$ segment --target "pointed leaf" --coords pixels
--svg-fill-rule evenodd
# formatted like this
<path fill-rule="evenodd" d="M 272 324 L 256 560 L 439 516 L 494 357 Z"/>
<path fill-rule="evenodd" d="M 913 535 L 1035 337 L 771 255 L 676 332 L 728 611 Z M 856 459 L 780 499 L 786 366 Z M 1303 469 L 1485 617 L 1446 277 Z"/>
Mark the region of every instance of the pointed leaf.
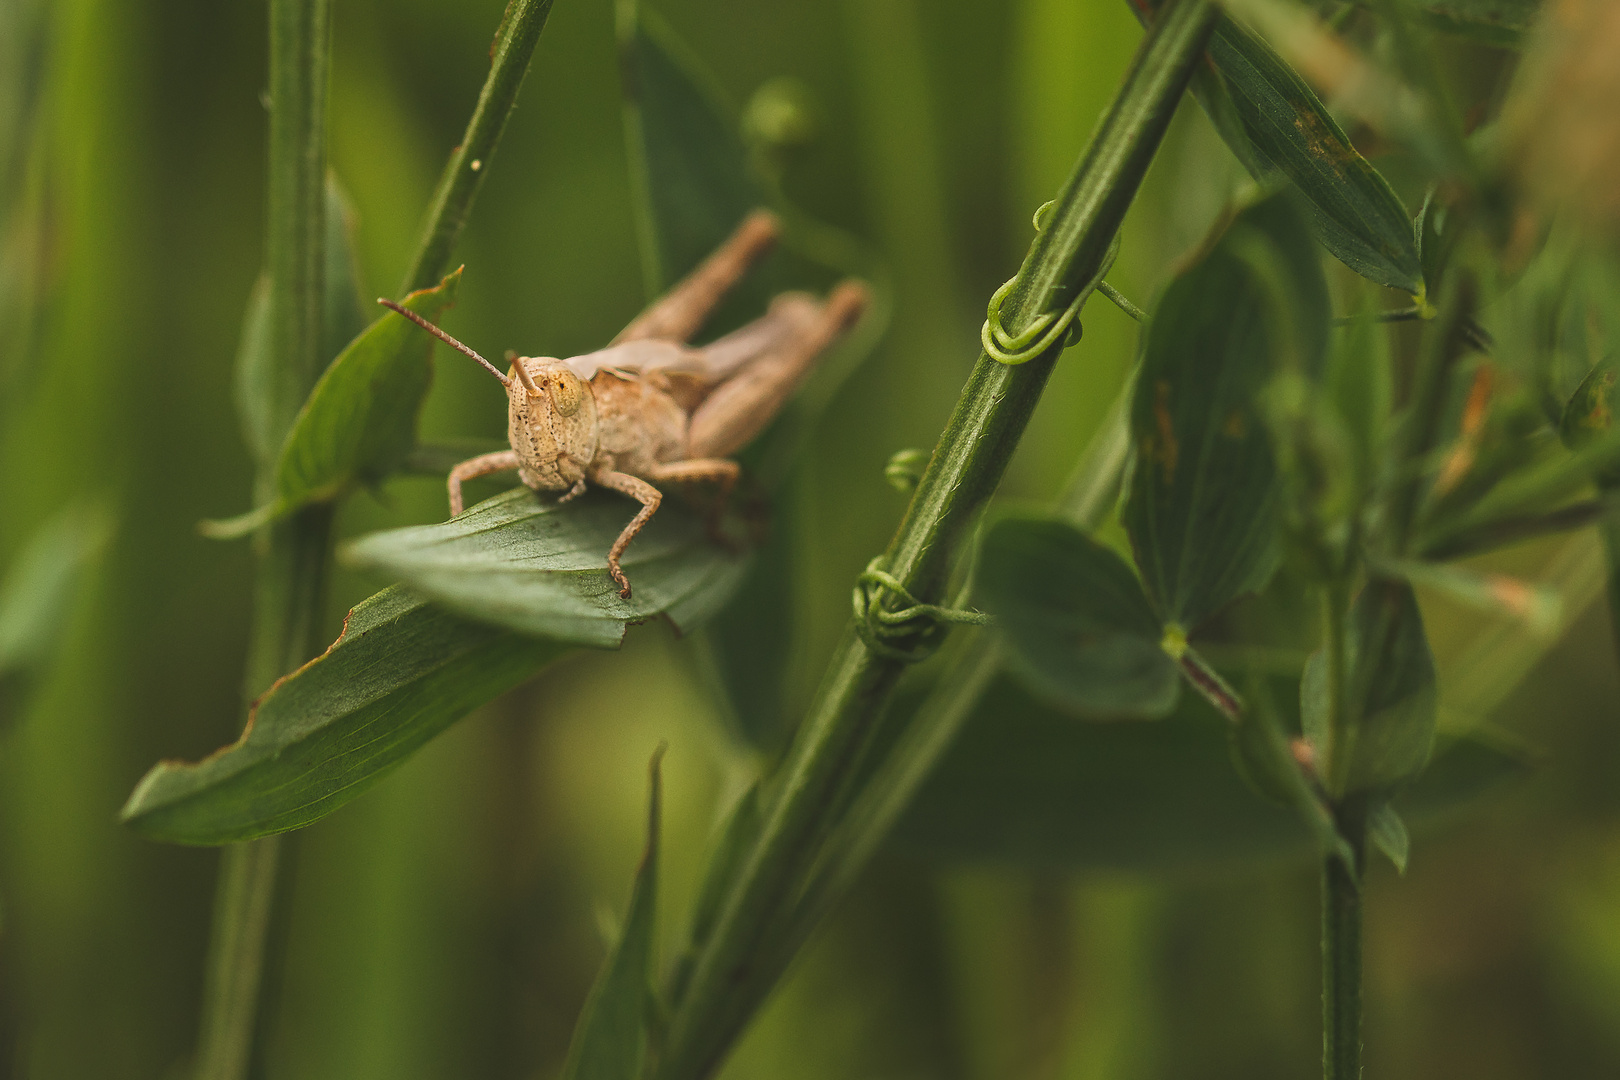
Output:
<path fill-rule="evenodd" d="M 246 442 L 256 461 L 263 464 L 276 461 L 300 402 L 287 403 L 284 411 L 278 408 L 276 374 L 269 351 L 269 276 L 261 274 L 250 297 L 237 357 L 234 395 Z M 359 294 L 359 280 L 355 250 L 355 212 L 340 183 L 329 173 L 325 187 L 326 255 L 322 358 L 331 360 L 366 326 L 367 313 Z"/>
<path fill-rule="evenodd" d="M 747 570 L 748 558 L 728 551 L 708 538 L 700 516 L 670 497 L 631 544 L 621 562 L 633 589 L 632 599 L 624 600 L 606 570 L 608 549 L 639 507 L 624 496 L 596 488 L 564 505 L 519 486 L 440 524 L 404 528 L 371 534 L 344 546 L 339 555 L 347 564 L 393 578 L 467 616 L 529 634 L 600 647 L 617 647 L 628 625 L 664 615 L 683 633 L 702 623 L 726 602 Z"/>
<path fill-rule="evenodd" d="M 1408 831 L 1404 822 L 1396 811 L 1388 802 L 1380 801 L 1372 809 L 1368 818 L 1368 839 L 1389 858 L 1399 874 L 1404 876 L 1409 860 L 1410 841 Z"/>
<path fill-rule="evenodd" d="M 1219 19 L 1208 53 L 1221 73 L 1249 144 L 1237 156 L 1259 168 L 1258 177 L 1275 170 L 1286 176 L 1305 199 L 1315 233 L 1327 250 L 1356 272 L 1376 282 L 1413 293 L 1421 292 L 1423 279 L 1411 218 L 1385 178 L 1363 158 L 1308 83 L 1261 39 L 1227 17 Z"/>
<path fill-rule="evenodd" d="M 1278 502 L 1275 461 L 1256 399 L 1285 355 L 1306 372 L 1319 371 L 1326 340 L 1326 293 L 1313 245 L 1288 201 L 1279 194 L 1240 213 L 1202 258 L 1168 285 L 1147 327 L 1144 357 L 1132 407 L 1131 426 L 1136 459 L 1124 518 L 1148 592 L 1163 620 L 1191 629 L 1235 597 L 1261 587 L 1275 566 Z"/>
<path fill-rule="evenodd" d="M 0 579 L 0 725 L 14 718 L 56 650 L 70 618 L 83 581 L 106 546 L 112 530 L 112 520 L 104 505 L 83 499 L 70 505 L 38 527 Z"/>
<path fill-rule="evenodd" d="M 460 717 L 527 679 L 565 651 L 565 647 L 463 620 L 402 589 L 394 587 L 372 597 L 350 611 L 341 637 L 322 655 L 280 680 L 254 706 L 240 740 L 198 763 L 164 761 L 146 773 L 120 815 L 134 829 L 151 838 L 191 844 L 218 844 L 244 840 L 306 826 L 354 798 Z"/>
<path fill-rule="evenodd" d="M 1343 777 L 1340 794 L 1360 792 L 1385 793 L 1399 788 L 1422 772 L 1434 742 L 1438 688 L 1434 663 L 1414 594 L 1407 583 L 1377 579 L 1366 586 L 1351 607 L 1346 626 L 1347 669 L 1343 694 L 1342 732 L 1328 733 L 1329 695 L 1326 658 L 1320 649 L 1308 662 L 1301 685 L 1302 720 L 1305 734 L 1318 749 L 1329 747 L 1335 760 L 1348 755 L 1348 765 L 1338 760 L 1323 764 L 1327 776 Z"/>
<path fill-rule="evenodd" d="M 1611 360 L 1596 365 L 1581 382 L 1567 404 L 1560 421 L 1560 434 L 1566 446 L 1573 450 L 1585 449 L 1612 429 L 1615 407 L 1617 403 L 1616 384 L 1620 368 Z M 1605 488 L 1620 486 L 1620 466 L 1612 465 L 1598 473 L 1596 480 Z"/>
<path fill-rule="evenodd" d="M 635 881 L 622 933 L 609 953 L 588 996 L 574 1032 L 562 1076 L 563 1080 L 640 1080 L 648 1046 L 649 988 L 653 971 L 661 811 L 660 748 L 651 765 L 648 832 L 647 844 Z"/>
<path fill-rule="evenodd" d="M 1005 519 L 995 524 L 986 536 L 978 565 L 977 598 L 1005 635 L 1016 668 L 1036 693 L 1063 707 L 1089 713 L 1161 717 L 1175 706 L 1180 688 L 1176 664 L 1160 645 L 1163 629 L 1133 571 L 1116 553 L 1094 542 L 1072 526 L 1057 520 L 1032 517 Z"/>
<path fill-rule="evenodd" d="M 1156 724 L 1081 724 L 1035 699 L 1004 676 L 996 681 L 897 829 L 896 842 L 905 851 L 945 860 L 1072 868 L 1116 868 L 1165 872 L 1212 868 L 1264 859 L 1313 855 L 1318 846 L 1296 815 L 1255 795 L 1232 770 L 1224 727 L 1195 695 L 1185 695 L 1175 714 Z M 1525 777 L 1530 767 L 1524 754 L 1472 735 L 1440 743 L 1432 767 L 1394 802 L 1417 827 L 1459 811 L 1509 779 Z"/>
<path fill-rule="evenodd" d="M 334 501 L 359 484 L 374 485 L 405 463 L 414 446 L 417 417 L 432 379 L 431 357 L 434 339 L 394 312 L 387 312 L 357 336 L 326 370 L 298 414 L 279 453 L 273 501 L 235 518 L 203 523 L 202 532 L 219 540 L 243 536 L 312 502 Z M 408 294 L 402 305 L 431 321 L 454 302 L 461 272 L 458 268 L 437 287 Z"/>

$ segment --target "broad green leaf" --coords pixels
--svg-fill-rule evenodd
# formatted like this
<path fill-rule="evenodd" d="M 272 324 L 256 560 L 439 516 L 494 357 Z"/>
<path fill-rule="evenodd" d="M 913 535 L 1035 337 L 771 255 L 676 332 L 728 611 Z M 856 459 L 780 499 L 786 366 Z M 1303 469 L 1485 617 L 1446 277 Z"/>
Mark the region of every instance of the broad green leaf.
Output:
<path fill-rule="evenodd" d="M 566 504 L 520 486 L 477 505 L 448 522 L 376 532 L 345 545 L 339 556 L 349 565 L 394 579 L 464 615 L 532 635 L 599 647 L 617 647 L 628 625 L 664 615 L 682 632 L 695 628 L 723 606 L 745 574 L 749 560 L 709 540 L 702 518 L 675 495 L 669 498 L 627 549 L 621 565 L 633 588 L 632 599 L 622 600 L 606 569 L 608 549 L 639 508 L 632 499 L 597 488 Z"/>
<path fill-rule="evenodd" d="M 1131 411 L 1131 434 L 1137 456 L 1123 518 L 1148 592 L 1162 620 L 1191 629 L 1228 602 L 1263 585 L 1276 565 L 1278 502 L 1276 461 L 1256 400 L 1277 367 L 1289 357 L 1300 371 L 1319 372 L 1326 341 L 1326 293 L 1314 247 L 1286 197 L 1275 194 L 1241 212 L 1196 263 L 1176 277 L 1164 292 L 1147 327 L 1144 356 Z"/>
<path fill-rule="evenodd" d="M 1270 858 L 1308 856 L 1319 848 L 1297 816 L 1255 794 L 1232 769 L 1225 728 L 1195 695 L 1185 695 L 1173 716 L 1154 724 L 1079 724 L 1003 678 L 998 679 L 918 796 L 897 830 L 896 843 L 904 850 L 946 860 L 1019 864 L 1057 868 L 1115 868 L 1166 872 L 1213 868 Z M 1526 755 L 1472 735 L 1441 743 L 1431 768 L 1393 803 L 1416 828 L 1451 815 L 1507 780 L 1528 774 Z"/>
<path fill-rule="evenodd" d="M 566 650 L 560 643 L 536 640 L 461 619 L 400 588 L 388 588 L 350 611 L 342 635 L 325 653 L 279 681 L 254 704 L 241 739 L 199 762 L 160 761 L 139 783 L 121 812 L 122 819 L 138 832 L 155 839 L 192 844 L 219 844 L 244 840 L 309 825 L 355 797 L 463 715 L 529 678 Z"/>
<path fill-rule="evenodd" d="M 57 649 L 72 613 L 82 582 L 106 546 L 112 530 L 112 520 L 105 507 L 93 501 L 83 500 L 71 504 L 38 527 L 0 578 L 0 725 L 13 719 Z"/>
<path fill-rule="evenodd" d="M 1424 284 L 1411 218 L 1385 178 L 1363 158 L 1310 86 L 1262 40 L 1227 17 L 1221 18 L 1211 39 L 1209 55 L 1221 73 L 1249 145 L 1238 153 L 1239 159 L 1259 167 L 1259 177 L 1275 170 L 1286 176 L 1305 199 L 1315 233 L 1327 250 L 1356 272 L 1376 282 L 1417 294 Z"/>
<path fill-rule="evenodd" d="M 235 398 L 245 440 L 256 461 L 265 464 L 275 461 L 282 449 L 288 429 L 301 402 L 289 403 L 285 415 L 279 415 L 276 380 L 269 351 L 269 284 L 267 275 L 261 275 L 251 295 L 243 326 L 236 367 Z M 366 327 L 367 311 L 360 297 L 359 278 L 354 247 L 356 226 L 354 209 L 336 177 L 329 173 L 326 184 L 325 297 L 323 316 L 323 358 L 334 358 Z"/>
<path fill-rule="evenodd" d="M 1133 571 L 1122 558 L 1062 521 L 1026 516 L 998 521 L 985 537 L 978 564 L 976 597 L 1005 635 L 1014 666 L 1039 695 L 1069 709 L 1090 713 L 1151 717 L 1164 716 L 1175 706 L 1180 688 L 1177 665 L 1160 645 L 1163 629 Z"/>
<path fill-rule="evenodd" d="M 1326 656 L 1319 650 L 1307 664 L 1301 686 L 1301 710 L 1305 734 L 1318 749 L 1329 747 L 1333 760 L 1322 765 L 1339 793 L 1370 792 L 1380 794 L 1400 788 L 1422 772 L 1434 743 L 1438 689 L 1433 659 L 1412 587 L 1404 582 L 1374 580 L 1364 587 L 1351 608 L 1346 625 L 1347 670 L 1343 692 L 1341 731 L 1330 733 Z"/>
<path fill-rule="evenodd" d="M 431 382 L 433 338 L 396 313 L 388 311 L 357 336 L 324 372 L 290 429 L 276 465 L 274 500 L 234 519 L 204 523 L 204 534 L 221 539 L 243 536 L 310 503 L 335 500 L 359 484 L 374 485 L 405 463 L 414 446 L 417 416 Z M 459 268 L 434 288 L 408 294 L 402 305 L 431 321 L 454 302 L 461 274 Z"/>
<path fill-rule="evenodd" d="M 589 993 L 574 1032 L 562 1074 L 563 1080 L 640 1080 L 649 1042 L 650 986 L 653 975 L 661 809 L 660 748 L 651 765 L 647 845 L 635 880 L 621 935 L 611 949 Z"/>

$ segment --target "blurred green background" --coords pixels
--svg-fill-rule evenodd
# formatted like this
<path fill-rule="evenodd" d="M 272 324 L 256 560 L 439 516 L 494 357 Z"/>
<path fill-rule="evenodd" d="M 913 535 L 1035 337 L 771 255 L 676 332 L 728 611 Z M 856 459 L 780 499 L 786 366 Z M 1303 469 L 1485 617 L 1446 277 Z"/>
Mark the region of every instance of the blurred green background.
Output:
<path fill-rule="evenodd" d="M 48 674 L 0 736 L 0 1078 L 179 1077 L 192 1046 L 217 853 L 148 844 L 117 826 L 116 809 L 152 761 L 203 755 L 238 734 L 250 558 L 247 546 L 201 540 L 195 522 L 246 508 L 252 472 L 229 401 L 238 323 L 263 252 L 265 6 L 191 0 L 0 0 L 0 568 L 10 563 L 40 521 L 85 495 L 109 507 L 117 526 Z M 753 766 L 722 729 L 683 644 L 647 625 L 617 654 L 579 654 L 457 726 L 362 799 L 303 833 L 273 1073 L 305 1079 L 552 1076 L 602 951 L 598 912 L 621 908 L 641 842 L 646 757 L 668 739 L 666 941 L 681 924 L 712 823 Z M 1015 269 L 1030 236 L 1030 213 L 1058 189 L 1141 34 L 1120 0 L 666 0 L 658 6 L 739 106 L 768 78 L 801 79 L 819 119 L 819 136 L 789 159 L 787 193 L 809 212 L 873 241 L 894 269 L 898 308 L 886 341 L 829 408 L 805 467 L 793 699 L 803 701 L 847 613 L 849 583 L 890 534 L 904 502 L 882 479 L 894 450 L 931 445 L 972 362 L 985 297 Z M 1251 866 L 1167 880 L 1121 874 L 932 866 L 898 855 L 883 859 L 817 939 L 728 1065 L 727 1077 L 1252 1078 L 1309 1075 L 1319 1056 L 1315 875 L 1310 865 Z M 1569 1077 L 1620 1076 L 1620 688 L 1605 613 L 1593 605 L 1493 715 L 1549 752 L 1537 778 L 1445 831 L 1418 835 L 1408 878 L 1374 868 L 1368 932 L 1368 1076 Z M 610 0 L 559 0 L 456 260 L 469 268 L 447 329 L 482 349 L 570 355 L 602 345 L 644 302 L 631 213 Z M 403 272 L 431 186 L 477 95 L 502 0 L 340 0 L 335 25 L 330 162 L 356 204 L 365 287 L 390 293 Z M 1114 283 L 1145 302 L 1234 191 L 1240 170 L 1189 102 L 1133 210 Z M 1135 325 L 1102 303 L 1088 308 L 1085 339 L 1061 363 L 1007 481 L 1008 499 L 1055 493 L 1110 401 L 1135 348 Z M 484 373 L 442 352 L 423 434 L 501 436 L 504 404 Z M 344 534 L 444 516 L 441 484 L 402 478 L 344 508 Z M 1437 649 L 1456 657 L 1479 631 L 1479 616 L 1431 607 Z M 338 574 L 330 622 L 381 583 Z M 1501 64 L 1501 53 L 1456 52 L 1462 73 Z"/>

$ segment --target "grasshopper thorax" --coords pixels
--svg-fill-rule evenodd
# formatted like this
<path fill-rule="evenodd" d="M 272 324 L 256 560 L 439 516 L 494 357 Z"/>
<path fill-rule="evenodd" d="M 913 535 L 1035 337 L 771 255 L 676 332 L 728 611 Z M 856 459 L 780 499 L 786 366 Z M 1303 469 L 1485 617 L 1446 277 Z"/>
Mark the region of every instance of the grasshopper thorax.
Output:
<path fill-rule="evenodd" d="M 520 474 L 529 486 L 544 490 L 569 490 L 585 478 L 585 470 L 596 454 L 598 439 L 597 413 L 590 384 L 572 371 L 564 362 L 553 358 L 520 357 L 514 363 L 506 384 L 509 401 L 509 440 L 519 459 Z"/>

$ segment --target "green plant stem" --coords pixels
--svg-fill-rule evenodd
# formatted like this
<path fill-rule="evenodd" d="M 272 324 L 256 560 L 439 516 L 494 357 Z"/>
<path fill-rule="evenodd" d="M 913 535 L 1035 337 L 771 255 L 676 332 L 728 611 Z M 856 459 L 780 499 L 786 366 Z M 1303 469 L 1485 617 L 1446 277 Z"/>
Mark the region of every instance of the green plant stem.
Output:
<path fill-rule="evenodd" d="M 1323 1059 L 1324 1080 L 1360 1080 L 1362 1048 L 1362 960 L 1363 894 L 1360 880 L 1365 850 L 1366 808 L 1362 799 L 1351 799 L 1336 813 L 1338 828 L 1354 855 L 1354 869 L 1336 854 L 1326 856 L 1323 863 L 1322 904 Z"/>
<path fill-rule="evenodd" d="M 452 151 L 428 210 L 417 253 L 400 289 L 402 294 L 438 284 L 464 226 L 521 87 L 536 46 L 553 5 L 553 0 L 511 0 L 491 47 L 491 68 L 460 144 Z"/>
<path fill-rule="evenodd" d="M 815 862 L 819 844 L 835 823 L 848 779 L 905 665 L 870 650 L 852 625 L 838 646 L 814 701 L 775 777 L 758 839 L 728 891 L 710 940 L 699 956 L 685 998 L 678 1003 L 657 1075 L 666 1080 L 693 1080 L 711 1073 L 779 973 L 761 962 L 770 952 L 769 932 L 791 908 Z M 1057 200 L 1046 228 L 1038 234 L 1001 307 L 1005 330 L 1017 336 L 1045 313 L 1061 311 L 1098 272 L 1211 32 L 1216 12 L 1206 0 L 1171 0 L 1148 32 L 1116 99 Z M 981 354 L 882 563 L 914 597 L 939 603 L 955 542 L 994 491 L 1062 347 L 1061 342 L 1027 363 L 1009 367 Z M 893 610 L 896 599 L 881 593 L 874 601 Z"/>
<path fill-rule="evenodd" d="M 1325 679 L 1326 714 L 1323 725 L 1327 743 L 1318 749 L 1323 786 L 1330 796 L 1335 798 L 1343 792 L 1348 777 L 1351 755 L 1345 720 L 1346 687 L 1348 675 L 1347 635 L 1346 630 L 1351 600 L 1351 583 L 1343 578 L 1327 583 L 1323 603 L 1323 647 L 1326 666 Z"/>
<path fill-rule="evenodd" d="M 317 380 L 326 360 L 321 354 L 325 256 L 325 125 L 330 56 L 331 0 L 272 0 L 270 7 L 270 117 L 267 234 L 267 265 L 271 285 L 270 338 L 275 376 L 271 415 L 284 432 Z M 285 919 L 275 908 L 292 850 L 278 837 L 230 847 L 224 851 L 210 943 L 196 1071 L 199 1080 L 236 1080 L 263 1071 L 263 1047 L 283 950 L 270 947 Z M 332 508 L 321 505 L 268 528 L 257 540 L 254 615 L 245 682 L 246 699 L 253 700 L 280 676 L 318 653 L 325 640 L 321 624 L 331 544 Z M 272 465 L 264 465 L 255 483 L 262 494 L 273 484 Z"/>

